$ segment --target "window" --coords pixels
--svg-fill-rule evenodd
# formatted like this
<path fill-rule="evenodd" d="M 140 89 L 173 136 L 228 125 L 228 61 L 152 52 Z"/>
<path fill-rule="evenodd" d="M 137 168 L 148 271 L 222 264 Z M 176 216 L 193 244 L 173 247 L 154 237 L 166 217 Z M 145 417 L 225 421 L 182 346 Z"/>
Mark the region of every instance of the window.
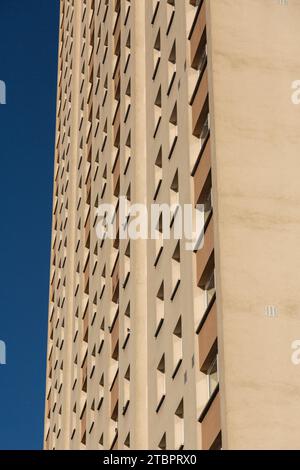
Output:
<path fill-rule="evenodd" d="M 212 300 L 212 299 L 214 296 L 216 291 L 215 288 L 215 278 L 214 271 L 213 271 L 205 287 L 204 293 L 205 295 L 205 308 L 207 308 Z"/>
<path fill-rule="evenodd" d="M 130 434 L 129 432 L 124 442 L 124 446 L 128 448 L 130 448 Z"/>
<path fill-rule="evenodd" d="M 152 22 L 151 20 L 152 26 L 155 22 L 158 11 L 160 3 L 160 0 L 152 0 L 153 2 L 153 11 Z"/>
<path fill-rule="evenodd" d="M 160 87 L 156 96 L 154 104 L 155 104 L 154 109 L 154 139 L 157 134 L 159 128 L 162 117 L 162 98 L 161 87 Z"/>
<path fill-rule="evenodd" d="M 204 223 L 206 223 L 212 212 L 212 207 L 213 209 L 212 202 L 212 189 L 210 189 L 210 190 L 206 198 L 206 199 L 203 204 L 204 206 Z"/>
<path fill-rule="evenodd" d="M 164 320 L 164 282 L 162 282 L 156 296 L 156 326 L 155 337 L 157 337 L 163 324 Z"/>
<path fill-rule="evenodd" d="M 212 361 L 209 367 L 207 372 L 208 382 L 208 395 L 210 398 L 219 383 L 218 372 L 218 356 L 216 355 Z"/>
<path fill-rule="evenodd" d="M 157 389 L 157 405 L 156 412 L 158 413 L 165 398 L 166 394 L 166 387 L 165 366 L 165 356 L 164 353 L 157 367 L 156 375 Z"/>
<path fill-rule="evenodd" d="M 128 368 L 124 376 L 123 385 L 123 407 L 122 411 L 123 415 L 125 415 L 127 411 L 130 401 L 130 366 L 128 366 Z"/>
<path fill-rule="evenodd" d="M 154 65 L 154 69 L 152 79 L 155 80 L 161 59 L 161 39 L 160 30 L 159 30 L 155 41 L 153 51 Z"/>
<path fill-rule="evenodd" d="M 167 21 L 168 27 L 167 25 L 167 30 L 166 34 L 168 35 L 172 26 L 175 14 L 175 7 L 174 0 L 168 0 L 167 5 Z"/>
<path fill-rule="evenodd" d="M 179 185 L 178 170 L 177 170 L 173 179 L 170 189 L 170 202 L 172 213 L 172 222 L 174 222 L 174 220 L 178 211 L 179 207 Z"/>
<path fill-rule="evenodd" d="M 174 42 L 168 59 L 168 90 L 167 94 L 169 95 L 171 91 L 175 79 L 176 73 L 176 42 Z"/>
<path fill-rule="evenodd" d="M 155 174 L 154 175 L 155 187 L 154 200 L 156 200 L 158 194 L 162 183 L 162 176 L 163 172 L 162 167 L 162 147 L 160 147 L 158 154 L 156 158 L 154 170 Z"/>
<path fill-rule="evenodd" d="M 174 107 L 170 116 L 169 123 L 169 149 L 170 147 L 168 159 L 170 160 L 174 152 L 178 137 L 178 121 L 177 102 Z"/>
<path fill-rule="evenodd" d="M 101 408 L 104 398 L 104 372 L 101 376 L 99 384 L 98 397 L 97 410 L 99 411 Z"/>
<path fill-rule="evenodd" d="M 181 317 L 180 317 L 173 332 L 172 338 L 173 346 L 173 373 L 172 378 L 174 379 L 181 365 L 182 361 L 183 352 L 182 349 L 182 321 Z"/>
<path fill-rule="evenodd" d="M 166 445 L 166 434 L 165 432 L 161 439 L 158 445 L 159 449 L 164 450 L 166 450 L 167 446 Z"/>
<path fill-rule="evenodd" d="M 209 112 L 202 126 L 199 137 L 200 139 L 200 147 L 201 149 L 206 140 L 210 130 L 210 117 Z"/>
<path fill-rule="evenodd" d="M 175 414 L 175 423 L 174 421 L 175 429 L 175 450 L 182 450 L 184 446 L 184 404 L 183 399 L 182 399 L 177 408 Z"/>
<path fill-rule="evenodd" d="M 172 256 L 171 265 L 172 286 L 171 299 L 171 301 L 173 301 L 180 283 L 180 242 L 179 240 Z"/>
<path fill-rule="evenodd" d="M 131 327 L 130 308 L 130 303 L 128 303 L 127 307 L 124 313 L 123 322 L 123 344 L 122 348 L 125 349 L 127 345 L 130 335 L 131 331 Z"/>
<path fill-rule="evenodd" d="M 129 241 L 126 248 L 123 259 L 124 266 L 123 283 L 123 288 L 125 289 L 129 279 L 130 275 L 130 241 Z"/>

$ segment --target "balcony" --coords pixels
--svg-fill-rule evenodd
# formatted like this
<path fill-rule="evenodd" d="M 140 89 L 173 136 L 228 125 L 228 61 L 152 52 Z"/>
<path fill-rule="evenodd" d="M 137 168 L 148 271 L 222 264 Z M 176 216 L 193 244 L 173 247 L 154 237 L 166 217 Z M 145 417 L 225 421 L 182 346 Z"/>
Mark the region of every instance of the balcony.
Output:
<path fill-rule="evenodd" d="M 82 367 L 82 390 L 86 392 L 87 390 L 87 361 L 86 359 Z"/>
<path fill-rule="evenodd" d="M 111 344 L 112 358 L 116 359 L 117 360 L 118 359 L 119 339 L 119 316 L 117 316 L 112 326 L 111 331 Z"/>
<path fill-rule="evenodd" d="M 116 429 L 116 433 L 114 437 L 114 438 L 110 447 L 110 451 L 111 450 L 115 451 L 118 450 L 118 432 Z"/>
<path fill-rule="evenodd" d="M 115 421 L 119 420 L 118 419 L 118 408 L 119 388 L 119 379 L 118 374 L 119 376 L 119 372 L 118 370 L 114 378 L 112 385 L 110 389 L 111 395 L 111 418 Z"/>
<path fill-rule="evenodd" d="M 113 192 L 116 197 L 119 195 L 120 176 L 120 160 L 119 151 L 117 157 L 113 170 Z"/>
<path fill-rule="evenodd" d="M 206 121 L 209 109 L 208 96 L 208 77 L 207 66 L 197 84 L 196 89 L 194 93 L 191 101 L 192 109 L 192 127 L 193 135 L 197 137 L 201 137 L 201 134 Z"/>
<path fill-rule="evenodd" d="M 86 423 L 87 419 L 86 412 L 86 405 L 85 407 L 81 417 L 81 443 L 85 445 L 86 443 Z"/>
<path fill-rule="evenodd" d="M 182 449 L 184 445 L 184 420 L 176 416 L 175 419 L 175 450 Z"/>
<path fill-rule="evenodd" d="M 113 124 L 114 128 L 114 143 L 115 147 L 119 147 L 119 142 L 120 124 L 120 106 L 117 107 L 116 113 L 114 117 L 114 120 Z"/>
<path fill-rule="evenodd" d="M 114 146 L 117 150 L 115 150 L 116 152 L 120 147 L 120 103 L 118 103 L 117 106 L 113 119 L 113 144 Z"/>
<path fill-rule="evenodd" d="M 115 56 L 114 59 L 113 79 L 115 83 L 115 88 L 116 86 L 116 82 L 119 82 L 121 75 L 121 61 L 120 56 Z"/>
<path fill-rule="evenodd" d="M 204 204 L 207 199 L 212 186 L 211 169 L 211 152 L 210 137 L 208 133 L 205 138 L 198 158 L 195 167 L 193 171 L 194 180 L 194 184 L 195 204 Z"/>
<path fill-rule="evenodd" d="M 112 274 L 112 298 L 113 302 L 118 303 L 119 297 L 119 258 L 118 256 L 114 266 Z"/>
<path fill-rule="evenodd" d="M 216 300 L 216 296 L 214 295 L 211 300 L 201 321 L 197 331 L 198 336 L 199 352 L 199 365 L 201 372 L 206 373 L 208 372 L 208 369 L 214 356 L 216 356 L 217 350 L 217 315 Z"/>
<path fill-rule="evenodd" d="M 83 274 L 84 278 L 84 291 L 87 295 L 89 292 L 89 275 L 90 271 L 89 266 L 89 259 L 88 257 L 87 263 L 85 267 L 85 270 Z"/>
<path fill-rule="evenodd" d="M 47 400 L 46 405 L 46 415 L 48 419 L 50 419 L 51 411 L 51 398 L 50 396 Z"/>
<path fill-rule="evenodd" d="M 86 342 L 88 342 L 88 337 L 89 319 L 89 315 L 88 308 L 85 313 L 85 315 L 83 319 L 83 340 Z"/>
<path fill-rule="evenodd" d="M 220 400 L 219 385 L 212 394 L 199 419 L 202 426 L 201 428 L 202 432 L 202 450 L 217 450 L 221 449 L 221 421 Z"/>
<path fill-rule="evenodd" d="M 113 30 L 113 35 L 114 35 L 116 39 L 115 40 L 116 43 L 119 42 L 120 38 L 121 27 L 121 23 L 120 19 L 121 15 L 119 13 L 116 18 L 116 19 Z M 119 52 L 116 50 L 113 52 L 116 54 Z"/>
<path fill-rule="evenodd" d="M 115 99 L 119 101 L 120 99 L 120 73 L 117 75 L 116 76 L 114 82 L 114 87 Z"/>
<path fill-rule="evenodd" d="M 198 287 L 204 289 L 206 285 L 210 278 L 212 271 L 214 267 L 214 234 L 213 219 L 212 215 L 207 219 L 206 226 L 204 237 L 204 243 L 203 248 L 198 251 L 196 256 L 197 272 L 197 283 Z"/>
<path fill-rule="evenodd" d="M 89 207 L 87 213 L 86 211 L 86 216 L 84 226 L 85 236 L 85 240 L 87 243 L 89 238 L 91 226 L 91 220 L 90 209 Z M 87 204 L 91 205 L 90 204 L 91 193 L 91 189 L 90 187 L 88 192 L 87 190 L 87 196 L 88 194 L 87 200 Z"/>
<path fill-rule="evenodd" d="M 191 63 L 194 64 L 197 60 L 197 55 L 199 55 L 199 48 L 201 43 L 201 39 L 206 28 L 206 2 L 202 0 L 202 4 L 198 8 L 195 19 L 192 26 L 189 38 L 190 39 L 191 55 Z"/>

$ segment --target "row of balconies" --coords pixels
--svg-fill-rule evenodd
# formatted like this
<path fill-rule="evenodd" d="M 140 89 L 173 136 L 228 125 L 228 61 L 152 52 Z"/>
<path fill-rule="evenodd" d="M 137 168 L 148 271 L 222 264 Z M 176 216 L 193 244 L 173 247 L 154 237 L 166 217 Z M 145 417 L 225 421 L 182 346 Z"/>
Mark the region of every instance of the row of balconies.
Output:
<path fill-rule="evenodd" d="M 118 15 L 114 29 L 115 41 L 115 53 L 118 57 L 113 76 L 114 82 L 115 98 L 118 102 L 113 121 L 114 133 L 114 145 L 116 149 L 116 155 L 112 170 L 113 188 L 113 192 L 114 196 L 118 197 L 120 192 L 120 126 L 121 122 L 120 91 L 121 70 L 120 69 L 121 64 L 120 51 L 121 36 L 120 7 L 118 10 Z M 117 370 L 110 389 L 110 416 L 112 420 L 116 422 L 118 421 L 119 400 L 119 370 Z M 119 315 L 117 314 L 110 329 L 111 337 L 111 352 L 112 358 L 118 361 L 119 353 Z M 118 305 L 119 299 L 120 271 L 119 258 L 118 255 L 112 271 L 112 301 Z M 116 432 L 111 447 L 112 450 L 118 450 L 118 433 L 116 427 Z M 118 224 L 119 214 L 118 207 L 116 211 L 117 224 Z"/>

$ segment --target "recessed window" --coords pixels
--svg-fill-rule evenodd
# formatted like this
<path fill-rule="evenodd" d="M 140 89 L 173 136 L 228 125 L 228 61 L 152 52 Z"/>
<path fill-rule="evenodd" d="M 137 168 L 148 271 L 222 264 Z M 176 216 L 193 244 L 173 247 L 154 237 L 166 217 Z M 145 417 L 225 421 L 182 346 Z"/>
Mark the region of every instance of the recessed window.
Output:
<path fill-rule="evenodd" d="M 215 277 L 214 272 L 213 270 L 205 287 L 204 291 L 204 295 L 205 309 L 209 306 L 214 296 L 216 291 L 215 286 Z"/>
<path fill-rule="evenodd" d="M 126 438 L 124 442 L 124 446 L 128 448 L 130 448 L 130 433 L 128 433 Z"/>
<path fill-rule="evenodd" d="M 180 366 L 181 366 L 183 354 L 182 343 L 182 320 L 180 316 L 173 332 L 172 338 L 173 348 L 173 374 L 172 378 L 174 378 L 178 371 Z"/>
<path fill-rule="evenodd" d="M 171 300 L 173 300 L 175 296 L 179 286 L 180 282 L 180 259 L 181 255 L 180 248 L 180 241 L 178 241 L 178 242 L 173 253 L 171 263 L 171 273 L 172 283 Z"/>
<path fill-rule="evenodd" d="M 209 398 L 212 395 L 216 388 L 219 382 L 218 371 L 218 356 L 216 355 L 213 359 L 207 371 L 208 385 L 208 394 Z"/>
<path fill-rule="evenodd" d="M 164 282 L 162 282 L 156 296 L 156 327 L 155 336 L 157 337 L 163 324 L 164 320 Z"/>
<path fill-rule="evenodd" d="M 168 89 L 167 94 L 169 95 L 173 86 L 174 80 L 175 82 L 176 70 L 176 42 L 174 42 L 168 59 Z"/>
<path fill-rule="evenodd" d="M 161 439 L 158 445 L 159 449 L 164 450 L 166 450 L 167 446 L 166 445 L 166 434 L 165 432 Z"/>
<path fill-rule="evenodd" d="M 166 386 L 165 365 L 165 356 L 164 354 L 161 358 L 157 367 L 156 375 L 157 395 L 157 405 L 156 412 L 158 413 L 161 407 L 166 395 Z"/>
<path fill-rule="evenodd" d="M 174 152 L 175 148 L 178 138 L 178 120 L 177 103 L 176 103 L 173 109 L 169 119 L 169 149 L 170 147 L 168 159 L 170 160 Z"/>
<path fill-rule="evenodd" d="M 174 422 L 175 428 L 175 449 L 178 450 L 182 450 L 184 446 L 184 402 L 182 398 L 175 412 Z"/>
<path fill-rule="evenodd" d="M 163 170 L 162 169 L 162 147 L 160 147 L 160 148 L 155 161 L 154 173 L 154 183 L 155 187 L 154 198 L 152 199 L 156 200 L 158 193 L 162 183 Z"/>
<path fill-rule="evenodd" d="M 130 365 L 129 365 L 124 376 L 123 387 L 123 405 L 122 414 L 125 415 L 127 411 L 130 401 Z"/>

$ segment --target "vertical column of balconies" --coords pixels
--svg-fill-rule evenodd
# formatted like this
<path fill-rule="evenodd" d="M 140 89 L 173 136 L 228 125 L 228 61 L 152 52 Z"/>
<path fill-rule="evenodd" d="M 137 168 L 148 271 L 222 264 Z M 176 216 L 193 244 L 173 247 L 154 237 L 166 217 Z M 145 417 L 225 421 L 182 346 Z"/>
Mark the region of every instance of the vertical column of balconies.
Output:
<path fill-rule="evenodd" d="M 96 420 L 97 378 L 95 373 L 97 348 L 97 337 L 95 329 L 95 318 L 97 314 L 97 257 L 94 252 L 97 245 L 97 239 L 95 231 L 95 224 L 94 203 L 95 193 L 94 178 L 98 167 L 97 156 L 97 135 L 99 128 L 99 111 L 95 97 L 97 82 L 97 72 L 96 49 L 98 41 L 96 0 L 89 0 L 87 7 L 87 28 L 86 32 L 87 48 L 86 77 L 87 81 L 86 98 L 87 115 L 86 128 L 85 197 L 86 210 L 84 214 L 84 242 L 86 253 L 84 264 L 84 296 L 87 300 L 87 305 L 83 317 L 83 340 L 87 348 L 87 352 L 82 369 L 82 393 L 86 400 L 86 407 L 81 418 L 81 442 L 88 448 L 94 447 L 96 438 L 94 428 Z"/>
<path fill-rule="evenodd" d="M 53 209 L 52 244 L 50 285 L 47 376 L 47 387 L 45 421 L 45 449 L 53 449 L 63 446 L 65 441 L 64 428 L 63 428 L 66 418 L 65 390 L 63 388 L 63 380 L 66 368 L 66 347 L 65 336 L 67 301 L 66 287 L 70 282 L 67 270 L 67 266 L 70 257 L 68 252 L 69 244 L 68 236 L 70 188 L 69 182 L 70 178 L 70 146 L 71 124 L 70 120 L 73 76 L 73 55 L 74 9 L 73 1 L 67 0 L 61 4 L 60 19 L 58 91 L 57 98 L 57 113 L 55 163 Z"/>
<path fill-rule="evenodd" d="M 75 424 L 76 434 L 72 439 L 81 448 L 86 448 L 87 400 L 88 376 L 88 352 L 89 322 L 89 289 L 90 281 L 89 277 L 90 263 L 89 245 L 90 237 L 89 229 L 90 219 L 90 158 L 89 149 L 91 146 L 90 140 L 91 130 L 91 89 L 92 87 L 90 71 L 90 42 L 89 31 L 90 9 L 89 0 L 83 2 L 81 14 L 81 29 L 82 33 L 81 52 L 81 60 L 80 69 L 81 73 L 80 100 L 79 148 L 78 163 L 78 191 L 79 195 L 77 215 L 78 217 L 78 223 L 77 227 L 79 238 L 78 252 L 77 275 L 78 283 L 76 287 L 77 307 L 75 315 L 77 315 L 78 334 L 76 337 L 76 345 L 74 349 L 75 356 L 74 360 L 77 366 L 77 382 L 75 386 L 76 393 L 75 398 L 75 406 L 77 418 Z"/>
<path fill-rule="evenodd" d="M 111 419 L 111 396 L 110 389 L 113 382 L 117 365 L 111 354 L 111 328 L 113 324 L 117 306 L 112 302 L 111 285 L 109 281 L 111 274 L 110 266 L 115 260 L 111 240 L 107 238 L 98 238 L 97 226 L 99 221 L 97 211 L 104 204 L 112 203 L 112 195 L 113 175 L 111 174 L 114 133 L 112 122 L 114 97 L 112 75 L 113 71 L 114 41 L 113 33 L 115 8 L 114 3 L 107 0 L 96 0 L 91 2 L 94 17 L 94 21 L 89 26 L 89 34 L 93 44 L 93 60 L 89 70 L 93 72 L 92 115 L 92 126 L 91 179 L 91 232 L 89 253 L 91 257 L 89 295 L 90 308 L 89 313 L 90 317 L 88 343 L 89 358 L 88 363 L 88 380 L 87 403 L 88 407 L 87 422 L 87 441 L 86 445 L 88 449 L 100 449 L 109 448 L 115 436 L 115 423 Z"/>
<path fill-rule="evenodd" d="M 147 52 L 146 56 L 147 82 L 147 118 L 148 122 L 147 131 L 148 151 L 147 156 L 148 204 L 156 204 L 159 208 L 159 216 L 153 229 L 155 240 L 150 240 L 148 246 L 149 304 L 148 323 L 149 385 L 149 443 L 151 447 L 163 449 L 181 449 L 193 446 L 196 426 L 194 392 L 194 363 L 192 359 L 194 350 L 191 338 L 193 334 L 192 261 L 192 254 L 184 250 L 184 244 L 176 235 L 176 226 L 182 215 L 181 210 L 190 199 L 190 175 L 188 167 L 189 146 L 188 113 L 188 73 L 186 57 L 186 3 L 179 0 L 153 0 L 146 3 L 146 38 Z M 162 205 L 169 205 L 171 209 L 168 224 L 170 236 L 166 233 L 166 216 Z"/>
<path fill-rule="evenodd" d="M 213 449 L 220 448 L 221 444 L 220 409 L 218 375 L 218 349 L 216 303 L 215 282 L 214 271 L 215 267 L 214 246 L 212 184 L 211 153 L 210 117 L 209 96 L 208 63 L 206 24 L 206 0 L 189 0 L 195 8 L 195 15 L 189 36 L 191 59 L 191 67 L 196 71 L 191 100 L 192 114 L 192 135 L 199 140 L 198 150 L 192 173 L 194 184 L 195 204 L 201 205 L 204 212 L 204 237 L 203 246 L 196 254 L 196 276 L 197 286 L 204 292 L 204 310 L 202 318 L 197 330 L 199 349 L 199 361 L 200 371 L 207 376 L 208 391 L 206 399 L 207 403 L 202 412 L 200 417 L 202 441 L 200 445 L 203 449 Z"/>
<path fill-rule="evenodd" d="M 114 97 L 112 126 L 113 132 L 112 171 L 112 175 L 113 197 L 115 201 L 115 214 L 114 218 L 116 229 L 119 225 L 119 207 L 120 185 L 120 132 L 121 134 L 120 121 L 121 106 L 120 99 L 120 81 L 121 77 L 120 73 L 121 53 L 121 0 L 114 0 L 113 24 L 113 28 L 112 32 L 113 36 L 113 93 Z M 113 450 L 118 448 L 118 441 L 119 393 L 119 320 L 120 282 L 120 261 L 118 233 L 116 233 L 116 238 L 113 245 L 115 252 L 115 256 L 114 263 L 111 274 L 111 285 L 112 287 L 111 298 L 114 305 L 113 310 L 112 321 L 109 329 L 110 333 L 110 342 L 111 360 L 117 362 L 113 368 L 114 374 L 110 387 L 110 418 L 115 424 L 115 431 L 110 446 Z"/>
<path fill-rule="evenodd" d="M 91 270 L 90 246 L 91 240 L 91 170 L 92 152 L 93 74 L 93 53 L 94 31 L 93 27 L 94 13 L 94 2 L 85 0 L 80 4 L 76 4 L 76 11 L 78 19 L 77 37 L 78 47 L 76 51 L 77 71 L 78 81 L 75 88 L 76 98 L 71 102 L 77 125 L 72 135 L 75 148 L 74 157 L 72 164 L 74 169 L 74 179 L 76 179 L 76 188 L 73 196 L 76 200 L 74 223 L 72 230 L 75 234 L 73 247 L 75 260 L 72 274 L 74 278 L 74 289 L 73 293 L 74 305 L 68 314 L 72 320 L 72 331 L 68 340 L 72 356 L 72 366 L 69 396 L 71 411 L 70 424 L 71 428 L 69 444 L 71 448 L 86 448 L 89 413 L 88 398 L 87 393 L 89 386 L 90 370 L 89 345 L 89 329 L 91 304 L 90 300 Z"/>
<path fill-rule="evenodd" d="M 131 98 L 132 68 L 132 61 L 131 52 L 133 31 L 132 26 L 132 0 L 122 0 L 116 3 L 116 10 L 118 14 L 116 33 L 116 49 L 119 54 L 119 62 L 116 73 L 115 82 L 115 99 L 119 101 L 116 117 L 116 125 L 120 127 L 120 137 L 119 150 L 115 159 L 114 174 L 114 193 L 115 197 L 119 194 L 129 207 L 131 199 L 132 176 L 131 159 L 131 137 L 133 130 L 133 109 Z M 131 315 L 132 285 L 130 281 L 131 271 L 131 243 L 129 239 L 119 240 L 119 232 L 114 244 L 119 249 L 119 315 L 113 332 L 112 343 L 112 353 L 116 356 L 116 344 L 118 354 L 119 370 L 118 375 L 119 379 L 118 396 L 118 449 L 130 448 L 131 443 L 132 411 L 130 406 L 131 390 L 130 373 L 131 351 Z M 125 220 L 116 222 L 124 224 Z"/>
<path fill-rule="evenodd" d="M 84 217 L 83 221 L 84 227 L 83 233 L 84 253 L 83 275 L 84 303 L 85 307 L 82 314 L 84 348 L 86 349 L 82 365 L 82 380 L 81 385 L 82 395 L 86 397 L 84 409 L 81 413 L 81 444 L 87 445 L 87 437 L 90 413 L 89 414 L 90 407 L 88 390 L 90 389 L 91 361 L 90 359 L 92 351 L 90 351 L 89 331 L 90 321 L 92 317 L 92 303 L 90 298 L 90 294 L 92 282 L 91 261 L 91 255 L 90 251 L 91 245 L 91 182 L 92 184 L 91 170 L 93 154 L 93 125 L 94 121 L 93 116 L 94 75 L 94 49 L 95 27 L 94 18 L 95 14 L 94 7 L 95 9 L 94 1 L 90 0 L 87 7 L 87 19 L 86 23 L 87 29 L 87 57 L 86 61 L 87 79 L 86 101 L 87 114 L 85 144 L 85 161 L 84 184 Z"/>

